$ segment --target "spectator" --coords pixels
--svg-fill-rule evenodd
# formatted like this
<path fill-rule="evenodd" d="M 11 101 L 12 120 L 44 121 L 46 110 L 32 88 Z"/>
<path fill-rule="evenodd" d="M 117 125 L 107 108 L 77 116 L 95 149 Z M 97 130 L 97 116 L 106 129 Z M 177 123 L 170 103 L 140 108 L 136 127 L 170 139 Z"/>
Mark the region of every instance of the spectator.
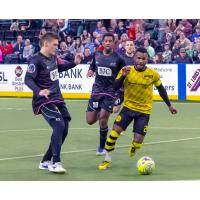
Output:
<path fill-rule="evenodd" d="M 178 56 L 179 56 L 180 48 L 181 45 L 179 40 L 176 40 L 176 41 L 172 49 L 172 61 L 175 61 Z"/>
<path fill-rule="evenodd" d="M 38 35 L 39 39 L 41 39 L 42 36 L 47 32 L 45 28 L 43 28 L 40 30 L 39 37 Z"/>
<path fill-rule="evenodd" d="M 136 33 L 136 37 L 135 44 L 136 48 L 143 47 L 144 45 L 144 41 L 142 35 L 142 31 L 141 33 L 140 31 Z"/>
<path fill-rule="evenodd" d="M 85 48 L 89 48 L 91 52 L 91 54 L 94 54 L 95 50 L 95 46 L 93 42 L 92 43 L 91 38 L 87 38 L 87 43 L 85 44 Z"/>
<path fill-rule="evenodd" d="M 3 59 L 4 49 L 2 45 L 1 39 L 0 41 L 0 64 L 4 63 Z"/>
<path fill-rule="evenodd" d="M 65 42 L 69 51 L 73 54 L 75 54 L 74 42 L 73 38 L 69 35 L 65 37 Z"/>
<path fill-rule="evenodd" d="M 102 45 L 101 47 L 102 41 L 102 34 L 97 34 L 96 38 L 94 42 L 95 48 L 98 50 L 102 50 Z"/>
<path fill-rule="evenodd" d="M 103 24 L 102 21 L 98 21 L 97 24 L 97 26 L 95 30 L 93 31 L 96 32 L 99 34 L 103 34 L 102 31 Z"/>
<path fill-rule="evenodd" d="M 151 36 L 149 32 L 145 32 L 144 37 L 145 40 L 146 38 L 149 42 L 151 47 L 152 46 L 155 50 L 157 48 L 157 44 L 155 40 L 150 38 L 152 37 Z"/>
<path fill-rule="evenodd" d="M 186 37 L 183 31 L 182 32 L 181 31 L 179 35 L 180 37 L 178 40 L 180 41 L 181 47 L 181 48 L 185 48 L 186 47 L 190 44 L 190 40 L 187 38 Z"/>
<path fill-rule="evenodd" d="M 153 60 L 155 64 L 163 64 L 164 63 L 163 60 L 162 52 L 158 52 L 154 57 Z"/>
<path fill-rule="evenodd" d="M 92 57 L 91 52 L 89 48 L 85 48 L 84 51 L 84 57 L 82 61 L 81 60 L 81 64 L 91 64 L 93 58 Z"/>
<path fill-rule="evenodd" d="M 121 20 L 119 20 L 118 23 L 118 25 L 115 31 L 115 34 L 116 32 L 119 38 L 120 38 L 122 34 L 126 33 L 126 29 L 124 27 L 124 22 Z"/>
<path fill-rule="evenodd" d="M 189 55 L 192 59 L 194 52 L 194 46 L 192 42 L 191 41 L 187 47 L 186 46 L 186 51 L 187 55 Z"/>
<path fill-rule="evenodd" d="M 73 47 L 74 45 L 75 53 L 75 54 L 78 53 L 83 53 L 84 51 L 84 46 L 82 45 L 81 38 L 80 37 L 76 37 L 75 41 Z"/>
<path fill-rule="evenodd" d="M 200 25 L 197 25 L 195 28 L 195 30 L 196 32 L 192 34 L 192 42 L 195 43 L 196 43 L 198 37 L 199 39 L 200 37 Z"/>
<path fill-rule="evenodd" d="M 191 36 L 192 32 L 192 25 L 187 19 L 184 19 L 179 23 L 183 25 L 181 27 L 183 28 L 181 28 L 185 35 L 187 37 Z"/>
<path fill-rule="evenodd" d="M 200 51 L 197 55 L 197 61 L 196 59 L 195 64 L 200 64 Z"/>
<path fill-rule="evenodd" d="M 163 62 L 168 64 L 171 63 L 172 59 L 171 56 L 172 58 L 172 51 L 170 49 L 170 44 L 168 43 L 167 42 L 164 46 L 164 52 L 162 53 L 163 61 Z"/>
<path fill-rule="evenodd" d="M 81 37 L 81 41 L 84 46 L 88 41 L 88 37 L 90 39 L 91 38 L 91 34 L 90 33 L 89 34 L 87 30 L 83 30 L 83 32 L 80 37 Z"/>
<path fill-rule="evenodd" d="M 4 51 L 4 55 L 6 56 L 12 54 L 13 52 L 13 46 L 11 42 L 9 41 L 7 41 L 6 44 Z"/>
<path fill-rule="evenodd" d="M 24 46 L 23 37 L 20 35 L 17 36 L 17 40 L 16 42 L 13 46 L 13 52 L 14 54 L 12 59 L 16 59 L 14 60 L 18 59 L 18 63 L 22 63 L 23 59 L 23 52 Z"/>
<path fill-rule="evenodd" d="M 23 50 L 23 60 L 26 62 L 28 62 L 32 55 L 33 55 L 34 51 L 34 49 L 32 45 L 31 44 L 29 39 L 26 39 L 25 42 L 25 46 Z"/>
<path fill-rule="evenodd" d="M 60 47 L 58 53 L 58 57 L 65 60 L 72 61 L 74 58 L 73 54 L 70 52 L 65 41 L 62 41 L 59 46 Z"/>
<path fill-rule="evenodd" d="M 114 33 L 116 32 L 117 24 L 117 20 L 115 19 L 111 19 L 110 22 L 110 26 L 108 30 L 113 30 L 112 31 Z M 112 32 L 110 31 L 108 31 L 110 32 Z"/>
<path fill-rule="evenodd" d="M 149 56 L 150 61 L 151 60 L 153 60 L 153 58 L 155 55 L 155 51 L 153 47 L 151 45 L 150 47 L 149 40 L 145 39 L 147 40 L 144 40 L 144 48 L 146 48 Z"/>
<path fill-rule="evenodd" d="M 180 48 L 180 52 L 178 57 L 176 59 L 176 63 L 180 63 L 191 64 L 193 63 L 193 61 L 191 57 L 187 55 L 185 48 Z"/>
<path fill-rule="evenodd" d="M 12 22 L 10 27 L 10 31 L 19 31 L 19 24 L 18 20 L 13 20 L 13 22 Z"/>
<path fill-rule="evenodd" d="M 193 53 L 193 57 L 192 57 L 195 62 L 198 58 L 198 54 L 200 53 L 200 39 L 197 39 L 197 43 L 195 45 Z"/>
<path fill-rule="evenodd" d="M 164 42 L 170 44 L 170 48 L 171 47 L 173 46 L 175 42 L 172 34 L 171 33 L 167 33 L 165 37 L 165 38 Z"/>
<path fill-rule="evenodd" d="M 120 41 L 117 34 L 115 33 L 114 32 L 115 41 L 114 39 L 113 50 L 116 51 L 119 49 Z"/>
<path fill-rule="evenodd" d="M 4 47 L 1 40 L 0 41 L 0 49 L 3 55 L 4 55 Z"/>
<path fill-rule="evenodd" d="M 103 35 L 107 33 L 107 30 L 105 26 L 104 25 L 101 29 Z"/>
<path fill-rule="evenodd" d="M 134 23 L 131 21 L 130 21 L 128 30 L 127 34 L 128 34 L 129 39 L 135 40 L 136 38 L 136 30 L 134 26 Z"/>
<path fill-rule="evenodd" d="M 170 30 L 170 32 L 174 32 L 176 29 L 176 20 L 172 19 L 167 19 L 166 24 L 166 26 L 168 26 Z"/>

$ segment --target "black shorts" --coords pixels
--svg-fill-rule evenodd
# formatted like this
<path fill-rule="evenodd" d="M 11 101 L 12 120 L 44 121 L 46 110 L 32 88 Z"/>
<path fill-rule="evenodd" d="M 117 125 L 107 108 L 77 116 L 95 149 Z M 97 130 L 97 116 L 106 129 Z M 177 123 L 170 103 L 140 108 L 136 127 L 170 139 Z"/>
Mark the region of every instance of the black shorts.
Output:
<path fill-rule="evenodd" d="M 111 98 L 113 97 L 108 96 L 104 95 L 106 96 L 93 96 L 89 99 L 88 103 L 87 112 L 92 111 L 100 111 L 101 109 L 101 108 L 111 113 L 113 112 L 114 102 L 115 104 L 115 99 Z"/>
<path fill-rule="evenodd" d="M 136 133 L 144 135 L 146 134 L 148 128 L 148 124 L 150 116 L 151 115 L 147 114 L 131 110 L 131 109 L 124 107 L 123 107 L 121 111 L 117 117 L 116 118 L 114 124 L 118 125 L 119 126 L 125 131 L 126 129 L 133 120 L 134 120 L 133 127 L 133 132 Z"/>
<path fill-rule="evenodd" d="M 117 99 L 115 101 L 115 105 L 113 106 L 118 106 L 122 104 L 124 100 L 124 91 L 119 90 L 118 92 L 117 90 L 116 97 Z"/>

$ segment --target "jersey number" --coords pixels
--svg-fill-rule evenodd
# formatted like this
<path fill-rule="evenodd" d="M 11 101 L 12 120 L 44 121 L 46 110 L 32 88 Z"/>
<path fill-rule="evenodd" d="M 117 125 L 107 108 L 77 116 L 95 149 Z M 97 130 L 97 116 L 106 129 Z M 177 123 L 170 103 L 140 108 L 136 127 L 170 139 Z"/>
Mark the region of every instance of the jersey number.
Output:
<path fill-rule="evenodd" d="M 52 81 L 55 81 L 59 78 L 58 69 L 54 69 L 56 70 L 50 71 L 50 77 Z"/>

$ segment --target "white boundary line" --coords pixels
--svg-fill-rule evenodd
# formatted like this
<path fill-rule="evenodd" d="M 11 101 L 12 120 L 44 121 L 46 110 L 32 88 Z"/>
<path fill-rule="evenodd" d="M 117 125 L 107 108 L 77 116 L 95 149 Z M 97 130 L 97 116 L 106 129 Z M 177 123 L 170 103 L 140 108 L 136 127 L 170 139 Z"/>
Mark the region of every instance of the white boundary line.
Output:
<path fill-rule="evenodd" d="M 158 144 L 169 143 L 185 141 L 200 139 L 200 137 L 194 137 L 190 138 L 185 138 L 173 140 L 169 140 L 161 141 L 154 142 L 144 143 L 144 145 L 151 145 Z M 24 156 L 12 157 L 0 158 L 0 161 L 12 160 L 16 160 L 30 158 L 40 157 L 44 155 L 42 154 L 39 154 L 35 155 L 30 155 Z M 78 150 L 63 152 L 60 154 L 65 154 L 80 153 L 94 151 L 97 149 L 84 149 L 86 150 L 82 149 L 84 150 Z M 129 147 L 129 145 L 121 145 L 123 146 L 118 146 L 117 149 Z"/>
<path fill-rule="evenodd" d="M 37 129 L 16 129 L 4 130 L 0 130 L 0 133 L 16 132 L 27 132 L 25 133 L 33 131 L 35 132 L 44 131 L 49 131 L 52 129 L 48 128 L 50 129 L 44 128 L 39 128 Z M 195 127 L 197 128 L 191 127 L 149 127 L 149 129 L 153 129 L 168 130 L 200 130 L 200 127 Z M 75 128 L 76 127 L 72 128 L 74 127 L 68 129 L 71 130 L 99 130 L 99 128 L 98 128 L 90 127 L 92 128 L 87 127 L 83 128 L 85 127 Z M 127 129 L 131 129 L 133 128 L 129 128 Z"/>

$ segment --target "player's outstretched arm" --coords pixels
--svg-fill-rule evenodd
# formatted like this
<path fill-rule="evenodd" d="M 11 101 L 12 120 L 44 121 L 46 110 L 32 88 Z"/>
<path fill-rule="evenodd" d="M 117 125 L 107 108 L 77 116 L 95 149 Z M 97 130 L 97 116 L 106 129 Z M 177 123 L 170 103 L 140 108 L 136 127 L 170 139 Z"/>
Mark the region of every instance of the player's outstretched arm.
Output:
<path fill-rule="evenodd" d="M 177 114 L 178 110 L 177 112 L 176 108 L 174 108 L 171 104 L 170 100 L 169 99 L 166 91 L 162 84 L 161 85 L 157 87 L 159 94 L 168 107 L 170 112 L 173 114 Z"/>

